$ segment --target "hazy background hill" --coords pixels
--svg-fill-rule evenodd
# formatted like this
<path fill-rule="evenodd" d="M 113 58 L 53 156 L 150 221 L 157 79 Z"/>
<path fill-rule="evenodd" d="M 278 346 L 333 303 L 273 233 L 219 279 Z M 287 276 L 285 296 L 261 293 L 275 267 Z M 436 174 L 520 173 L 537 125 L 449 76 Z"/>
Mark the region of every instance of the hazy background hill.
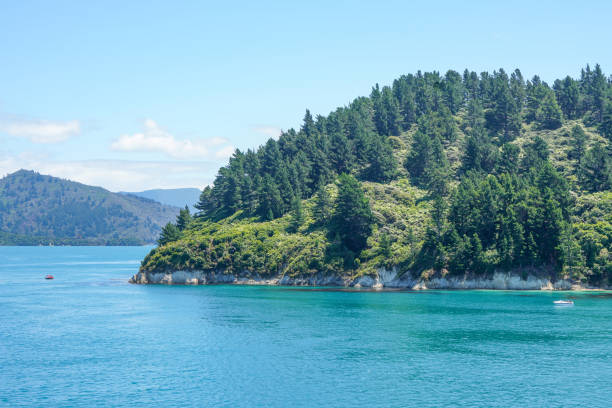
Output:
<path fill-rule="evenodd" d="M 137 192 L 120 192 L 123 194 L 129 194 L 150 199 L 164 204 L 182 208 L 187 204 L 192 212 L 197 210 L 192 206 L 198 201 L 201 191 L 196 188 L 177 188 L 175 189 L 154 189 Z"/>
<path fill-rule="evenodd" d="M 152 243 L 157 239 L 162 226 L 176 217 L 179 208 L 162 204 L 147 198 L 114 193 L 99 187 L 95 187 L 26 170 L 21 170 L 0 179 L 0 245 L 138 245 Z"/>

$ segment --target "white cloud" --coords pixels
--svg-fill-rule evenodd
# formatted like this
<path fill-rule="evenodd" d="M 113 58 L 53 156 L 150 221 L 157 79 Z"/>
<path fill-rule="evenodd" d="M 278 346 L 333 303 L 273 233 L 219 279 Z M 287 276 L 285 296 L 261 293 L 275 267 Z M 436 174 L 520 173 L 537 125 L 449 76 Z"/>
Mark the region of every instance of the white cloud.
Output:
<path fill-rule="evenodd" d="M 4 118 L 0 120 L 0 131 L 13 136 L 26 138 L 36 143 L 55 143 L 67 140 L 70 137 L 80 132 L 80 123 L 76 120 L 60 122 L 56 121 L 37 120 L 13 118 Z"/>
<path fill-rule="evenodd" d="M 140 133 L 122 135 L 112 143 L 111 148 L 116 151 L 133 152 L 161 153 L 173 158 L 180 159 L 208 159 L 212 158 L 221 159 L 227 158 L 226 152 L 230 147 L 233 152 L 233 147 L 229 146 L 223 146 L 229 142 L 225 139 L 217 137 L 206 139 L 178 139 L 173 135 L 163 129 L 154 120 L 148 119 L 144 123 L 144 131 Z"/>
<path fill-rule="evenodd" d="M 56 161 L 27 154 L 22 154 L 18 156 L 0 156 L 0 177 L 23 168 L 34 170 L 42 174 L 46 174 L 96 186 L 101 186 L 112 191 L 139 191 L 156 188 L 203 187 L 210 184 L 213 180 L 219 165 L 218 163 L 208 161 L 183 161 L 179 162 L 171 161 L 144 161 L 110 160 L 66 161 Z"/>
<path fill-rule="evenodd" d="M 218 159 L 228 159 L 233 154 L 235 150 L 235 146 L 227 146 L 219 150 L 215 153 L 215 157 Z"/>
<path fill-rule="evenodd" d="M 274 139 L 278 139 L 282 132 L 282 129 L 277 127 L 271 126 L 257 126 L 252 129 L 256 132 L 264 135 Z"/>

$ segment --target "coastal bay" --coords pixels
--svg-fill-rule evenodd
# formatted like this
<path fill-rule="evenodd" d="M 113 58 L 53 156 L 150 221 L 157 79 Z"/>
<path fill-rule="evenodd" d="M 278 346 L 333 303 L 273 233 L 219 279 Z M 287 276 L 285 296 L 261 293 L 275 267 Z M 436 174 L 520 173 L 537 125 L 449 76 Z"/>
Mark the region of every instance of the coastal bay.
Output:
<path fill-rule="evenodd" d="M 137 270 L 148 247 L 1 247 L 0 252 L 0 319 L 3 334 L 0 338 L 0 406 L 85 406 L 233 406 L 308 407 L 317 405 L 386 407 L 505 406 L 577 406 L 606 407 L 612 390 L 609 379 L 612 374 L 612 293 L 604 291 L 449 291 L 445 290 L 381 292 L 359 289 L 229 285 L 192 286 L 132 285 L 126 282 Z M 573 298 L 574 308 L 555 308 L 553 299 Z M 43 280 L 46 273 L 56 276 L 52 281 Z"/>

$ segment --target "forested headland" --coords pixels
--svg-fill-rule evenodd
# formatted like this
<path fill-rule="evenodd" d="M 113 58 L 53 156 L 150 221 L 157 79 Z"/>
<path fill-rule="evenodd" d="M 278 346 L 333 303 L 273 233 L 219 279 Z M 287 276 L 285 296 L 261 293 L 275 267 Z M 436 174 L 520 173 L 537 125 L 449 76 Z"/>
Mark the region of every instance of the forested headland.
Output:
<path fill-rule="evenodd" d="M 357 276 L 373 275 L 382 267 L 426 279 L 436 276 L 487 276 L 498 270 L 519 274 L 542 274 L 554 279 L 567 278 L 594 286 L 612 286 L 612 77 L 606 77 L 599 65 L 585 66 L 578 78 L 566 77 L 547 84 L 537 76 L 526 80 L 518 69 L 508 73 L 502 69 L 492 72 L 420 72 L 399 77 L 389 86 L 374 85 L 368 97 L 361 97 L 323 117 L 306 112 L 300 130 L 290 129 L 255 150 L 235 151 L 228 164 L 220 169 L 213 185 L 203 190 L 193 215 L 186 209 L 162 230 L 158 245 L 142 262 L 142 272 L 207 271 L 264 276 L 304 276 L 317 273 Z"/>

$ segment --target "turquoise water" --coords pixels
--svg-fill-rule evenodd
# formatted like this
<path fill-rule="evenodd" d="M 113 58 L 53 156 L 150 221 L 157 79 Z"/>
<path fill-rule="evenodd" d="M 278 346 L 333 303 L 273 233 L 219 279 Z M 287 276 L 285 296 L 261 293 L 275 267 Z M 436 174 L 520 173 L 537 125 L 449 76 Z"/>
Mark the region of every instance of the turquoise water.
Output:
<path fill-rule="evenodd" d="M 444 406 L 485 407 L 606 407 L 612 399 L 612 297 L 603 293 L 556 293 L 471 291 L 389 292 L 384 293 L 269 287 L 223 286 L 193 287 L 144 286 L 126 284 L 149 248 L 83 247 L 0 247 L 0 406 L 89 407 L 99 406 L 160 407 L 184 406 L 263 407 L 440 407 Z M 552 300 L 569 296 L 575 297 L 575 308 L 554 308 Z M 48 272 L 56 276 L 52 282 L 42 279 Z"/>

